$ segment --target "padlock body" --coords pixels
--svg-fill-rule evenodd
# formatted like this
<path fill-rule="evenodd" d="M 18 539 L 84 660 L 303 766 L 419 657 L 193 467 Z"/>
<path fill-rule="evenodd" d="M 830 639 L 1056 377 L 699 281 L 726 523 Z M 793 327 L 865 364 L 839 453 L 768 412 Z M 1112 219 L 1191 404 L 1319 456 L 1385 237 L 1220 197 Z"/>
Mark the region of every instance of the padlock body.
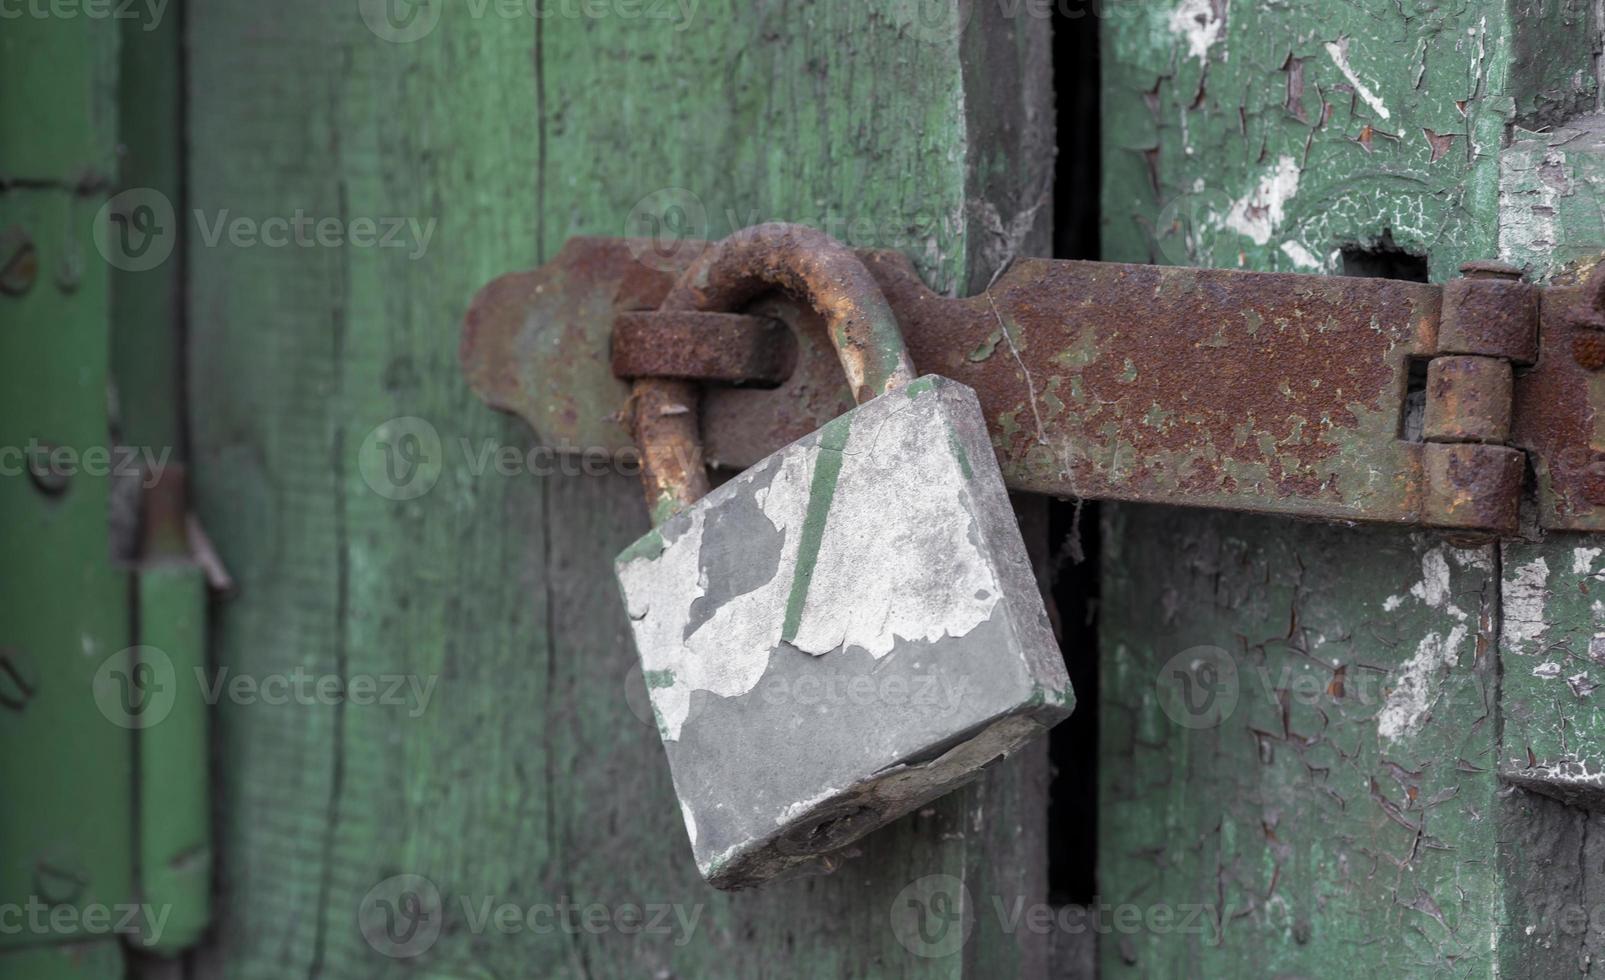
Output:
<path fill-rule="evenodd" d="M 1074 706 L 1070 685 L 974 393 L 959 382 L 931 375 L 866 403 L 738 475 L 622 553 L 616 568 L 698 869 L 718 888 L 746 887 L 823 856 L 948 791 L 1066 717 Z"/>

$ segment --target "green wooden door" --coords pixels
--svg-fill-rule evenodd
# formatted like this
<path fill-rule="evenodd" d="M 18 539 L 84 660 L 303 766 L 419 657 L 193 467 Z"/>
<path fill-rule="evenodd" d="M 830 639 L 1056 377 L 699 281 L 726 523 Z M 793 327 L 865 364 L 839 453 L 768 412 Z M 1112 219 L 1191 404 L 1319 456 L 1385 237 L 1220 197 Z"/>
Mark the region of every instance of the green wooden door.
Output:
<path fill-rule="evenodd" d="M 1597 757 L 1605 617 L 1595 597 L 1605 546 L 1573 534 L 1472 545 L 1432 535 L 1139 506 L 1103 506 L 1095 575 L 1069 571 L 1071 506 L 1020 500 L 1029 540 L 1059 559 L 1064 621 L 1082 621 L 1075 589 L 1097 588 L 1096 649 L 1068 644 L 1082 706 L 1054 742 L 1014 758 L 979 783 L 866 839 L 837 872 L 727 896 L 696 877 L 612 577 L 612 557 L 648 525 L 634 475 L 496 466 L 508 446 L 524 461 L 537 436 L 470 393 L 456 356 L 467 301 L 490 278 L 547 261 L 569 236 L 639 234 L 643 215 L 708 239 L 763 220 L 804 221 L 855 244 L 900 248 L 935 289 L 972 294 L 1017 255 L 1088 256 L 1075 231 L 1092 215 L 1106 260 L 1447 279 L 1464 260 L 1500 256 L 1543 278 L 1576 274 L 1605 248 L 1595 7 L 1580 0 L 1371 0 L 1319 5 L 1205 0 L 502 3 L 497 0 L 209 0 L 130 22 L 45 11 L 1 20 L 0 228 L 25 228 L 41 260 L 32 289 L 4 295 L 5 446 L 131 441 L 183 450 L 196 509 L 235 585 L 209 609 L 209 660 L 188 685 L 210 702 L 215 925 L 187 957 L 165 961 L 105 934 L 0 935 L 0 976 L 429 977 L 1085 976 L 1091 940 L 1103 976 L 1573 975 L 1605 951 L 1605 775 Z M 8 555 L 0 662 L 2 904 L 51 882 L 83 887 L 71 904 L 140 902 L 158 878 L 135 874 L 149 829 L 176 827 L 132 786 L 163 768 L 87 697 L 96 669 L 152 627 L 136 577 L 113 561 L 110 481 L 77 478 L 63 495 L 10 472 L 0 482 Z M 134 274 L 90 250 L 96 208 L 134 185 L 159 187 L 174 206 L 179 247 L 154 270 Z M 1210 661 L 1229 696 L 1194 716 L 1166 698 L 1177 667 Z M 174 595 L 173 644 L 195 631 L 193 568 Z M 1095 863 L 1096 885 L 1049 888 L 1053 866 Z M 183 321 L 183 372 L 155 355 Z M 426 451 L 410 461 L 382 455 L 399 432 Z"/>
<path fill-rule="evenodd" d="M 1247 517 L 1121 507 L 1106 510 L 1103 586 L 1099 876 L 1106 901 L 1196 906 L 1197 929 L 1134 930 L 1099 944 L 1106 976 L 1342 975 L 1566 976 L 1589 972 L 1602 943 L 1597 760 L 1596 542 L 1561 533 L 1464 548 L 1437 535 L 1327 527 Z M 1232 5 L 1204 2 L 1120 6 L 1104 27 L 1104 257 L 1326 274 L 1451 277 L 1467 259 L 1504 258 L 1543 280 L 1597 259 L 1603 238 L 1591 123 L 1559 124 L 1596 109 L 1597 16 L 1586 3 Z M 1170 667 L 1202 656 L 1236 668 L 1228 717 L 1170 718 L 1159 695 Z"/>
<path fill-rule="evenodd" d="M 534 18 L 526 4 L 226 3 L 192 4 L 188 19 L 191 204 L 207 221 L 280 218 L 417 221 L 403 249 L 197 244 L 190 255 L 192 413 L 200 512 L 240 585 L 215 618 L 216 664 L 237 674 L 401 678 L 431 692 L 394 705 L 222 703 L 218 706 L 220 903 L 217 939 L 199 958 L 207 977 L 370 976 L 391 969 L 435 976 L 974 976 L 1040 972 L 1046 942 L 980 922 L 968 945 L 915 956 L 886 925 L 903 887 L 926 874 L 948 874 L 979 894 L 1043 899 L 1045 748 L 863 843 L 863 856 L 836 874 L 729 897 L 696 876 L 656 732 L 631 710 L 633 649 L 611 574 L 613 556 L 648 527 L 634 476 L 502 475 L 475 465 L 485 446 L 531 448 L 528 427 L 488 410 L 467 388 L 457 361 L 458 326 L 471 295 L 493 276 L 541 263 L 574 234 L 624 235 L 640 202 L 695 203 L 710 238 L 761 220 L 805 220 L 856 243 L 901 246 L 941 289 L 977 289 L 1009 253 L 1045 247 L 1052 140 L 1048 32 L 978 4 L 969 18 L 916 19 L 905 4 L 698 2 L 687 9 L 653 4 L 542 5 Z M 395 419 L 437 441 L 445 463 L 427 493 L 392 500 L 363 478 L 374 430 Z M 444 905 L 443 929 L 393 963 L 365 939 L 358 916 L 384 918 L 400 875 Z M 646 906 L 649 930 L 613 921 Z"/>

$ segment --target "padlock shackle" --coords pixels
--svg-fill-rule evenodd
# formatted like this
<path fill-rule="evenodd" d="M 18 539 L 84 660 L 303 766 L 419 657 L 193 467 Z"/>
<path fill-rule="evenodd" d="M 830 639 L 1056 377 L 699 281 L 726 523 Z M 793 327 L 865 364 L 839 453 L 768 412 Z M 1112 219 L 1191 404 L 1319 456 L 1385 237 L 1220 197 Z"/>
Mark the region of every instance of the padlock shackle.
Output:
<path fill-rule="evenodd" d="M 736 312 L 760 294 L 778 289 L 822 315 L 855 399 L 858 404 L 911 383 L 917 376 L 895 317 L 878 284 L 855 254 L 828 234 L 801 225 L 770 222 L 738 231 L 707 249 L 682 274 L 660 305 L 661 310 Z M 642 478 L 654 526 L 706 495 L 709 487 L 698 434 L 697 387 L 691 382 L 644 378 L 634 382 L 632 419 L 635 439 L 642 453 Z"/>
<path fill-rule="evenodd" d="M 823 316 L 857 404 L 905 385 L 917 377 L 893 311 L 870 272 L 852 251 L 825 233 L 797 224 L 767 223 L 739 230 L 706 250 L 682 274 L 660 305 L 660 309 L 735 312 L 764 292 L 779 289 Z"/>

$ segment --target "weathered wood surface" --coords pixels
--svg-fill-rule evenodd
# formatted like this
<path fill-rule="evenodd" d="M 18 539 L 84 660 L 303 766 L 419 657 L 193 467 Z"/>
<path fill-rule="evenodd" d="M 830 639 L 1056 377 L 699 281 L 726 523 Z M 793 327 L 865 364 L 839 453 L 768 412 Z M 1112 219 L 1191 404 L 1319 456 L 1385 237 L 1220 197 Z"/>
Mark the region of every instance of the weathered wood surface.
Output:
<path fill-rule="evenodd" d="M 1356 973 L 1492 975 L 1492 936 L 1501 926 L 1497 836 L 1495 615 L 1497 591 L 1493 549 L 1457 550 L 1432 537 L 1382 530 L 1288 524 L 1278 520 L 1122 507 L 1106 523 L 1103 720 L 1100 877 L 1106 901 L 1186 910 L 1191 928 L 1145 928 L 1105 937 L 1101 960 L 1109 975 L 1323 975 L 1337 957 Z M 1229 658 L 1236 675 L 1219 679 L 1225 719 L 1167 713 L 1162 695 L 1178 662 L 1206 656 Z"/>
<path fill-rule="evenodd" d="M 1600 577 L 1605 571 L 1605 544 L 1597 536 L 1556 534 L 1541 537 L 1535 532 L 1526 540 L 1506 543 L 1503 554 L 1503 621 L 1505 749 L 1500 768 L 1510 781 L 1596 811 L 1605 810 L 1605 763 L 1600 746 L 1605 734 L 1605 594 Z M 1542 279 L 1584 276 L 1605 251 L 1605 116 L 1589 116 L 1543 131 L 1517 129 L 1501 158 L 1501 257 L 1525 266 Z M 1586 465 L 1597 468 L 1605 457 L 1605 442 L 1594 439 Z M 1571 352 L 1544 347 L 1542 357 L 1569 357 Z"/>
<path fill-rule="evenodd" d="M 1007 252 L 1039 243 L 1046 223 L 1020 219 L 1044 192 L 1050 141 L 1044 32 L 1004 27 L 910 22 L 899 3 L 761 6 L 701 2 L 686 25 L 635 16 L 503 16 L 497 6 L 420 8 L 422 38 L 388 41 L 396 25 L 363 23 L 385 4 L 233 3 L 195 4 L 190 21 L 191 193 L 202 218 L 410 218 L 433 230 L 426 244 L 409 229 L 401 249 L 196 245 L 189 268 L 198 506 L 240 588 L 217 614 L 218 668 L 248 675 L 402 676 L 435 686 L 426 705 L 231 703 L 218 706 L 220 926 L 200 972 L 214 977 L 369 976 L 397 966 L 443 976 L 982 976 L 1040 971 L 1040 937 L 1003 934 L 989 914 L 963 952 L 930 960 L 909 954 L 888 925 L 895 898 L 908 882 L 934 872 L 957 876 L 978 901 L 1041 893 L 1041 754 L 873 837 L 837 874 L 725 897 L 696 879 L 655 731 L 634 716 L 625 697 L 634 655 L 611 575 L 611 558 L 647 527 L 634 478 L 476 474 L 474 456 L 487 444 L 530 448 L 530 433 L 484 408 L 463 385 L 456 360 L 457 326 L 469 296 L 490 277 L 544 261 L 569 235 L 638 232 L 636 205 L 699 204 L 707 220 L 687 237 L 714 237 L 758 220 L 806 220 L 852 242 L 901 246 L 942 289 L 983 281 Z M 392 963 L 366 944 L 357 923 L 366 892 L 398 873 L 427 876 L 446 904 L 443 934 L 415 960 Z M 672 915 L 665 935 L 496 929 L 468 921 L 467 907 L 659 903 L 698 917 L 689 939 Z M 441 438 L 442 473 L 428 494 L 396 501 L 373 491 L 375 426 L 397 417 L 424 418 Z"/>
<path fill-rule="evenodd" d="M 1108 258 L 1299 272 L 1340 272 L 1342 247 L 1372 243 L 1387 229 L 1398 245 L 1428 257 L 1435 281 L 1453 275 L 1461 261 L 1495 255 L 1500 150 L 1509 124 L 1551 116 L 1555 105 L 1592 107 L 1595 84 L 1590 60 L 1572 42 L 1556 43 L 1588 21 L 1587 5 L 1577 0 L 1546 4 L 1544 14 L 1491 0 L 1452 5 L 1376 0 L 1344 4 L 1230 4 L 1204 0 L 1114 5 L 1104 27 L 1106 175 L 1103 196 Z M 1516 57 L 1516 48 L 1545 50 L 1545 75 L 1565 74 L 1565 84 L 1546 82 Z"/>
<path fill-rule="evenodd" d="M 132 734 L 101 713 L 92 692 L 98 670 L 121 670 L 129 636 L 127 577 L 112 566 L 109 525 L 112 456 L 108 393 L 109 267 L 96 253 L 91 229 L 115 168 L 118 35 L 116 25 L 105 20 L 10 17 L 0 33 L 0 229 L 32 238 L 38 267 L 31 287 L 0 297 L 0 537 L 5 561 L 0 566 L 0 781 L 0 906 L 8 909 L 0 942 L 0 978 L 107 976 L 123 961 L 115 937 L 62 946 L 85 932 L 82 909 L 132 902 Z M 71 471 L 48 494 L 29 476 L 24 451 L 59 446 Z M 52 919 L 29 909 L 40 902 L 60 905 L 66 919 Z"/>
<path fill-rule="evenodd" d="M 1100 876 L 1107 900 L 1192 902 L 1257 910 L 1205 939 L 1147 931 L 1102 942 L 1099 959 L 1109 974 L 1212 975 L 1230 967 L 1320 975 L 1341 962 L 1345 973 L 1567 975 L 1587 968 L 1599 945 L 1598 846 L 1587 835 L 1594 816 L 1509 785 L 1513 767 L 1565 761 L 1597 731 L 1589 701 L 1571 692 L 1567 677 L 1596 670 L 1586 659 L 1595 621 L 1577 549 L 1593 542 L 1564 536 L 1459 554 L 1433 538 L 1227 518 L 1118 508 L 1110 519 L 1103 658 L 1106 748 L 1148 757 L 1163 743 L 1186 753 L 1182 766 L 1156 758 L 1130 776 L 1118 766 L 1104 774 Z M 1247 5 L 1188 0 L 1127 10 L 1105 21 L 1105 258 L 1312 272 L 1344 272 L 1344 252 L 1388 241 L 1426 259 L 1433 280 L 1448 278 L 1468 258 L 1505 257 L 1543 276 L 1602 247 L 1595 165 L 1587 150 L 1597 123 L 1535 133 L 1597 103 L 1595 15 L 1586 3 Z M 1316 703 L 1265 716 L 1263 684 L 1248 675 L 1238 711 L 1218 729 L 1183 730 L 1157 711 L 1154 684 L 1167 657 L 1200 643 L 1232 649 L 1241 666 L 1287 668 L 1328 686 Z M 1369 708 L 1330 693 L 1369 673 L 1383 681 Z M 1390 703 L 1425 693 L 1419 727 L 1400 733 Z M 1540 558 L 1551 571 L 1547 590 L 1523 586 Z M 1531 675 L 1550 658 L 1571 667 L 1555 678 Z"/>

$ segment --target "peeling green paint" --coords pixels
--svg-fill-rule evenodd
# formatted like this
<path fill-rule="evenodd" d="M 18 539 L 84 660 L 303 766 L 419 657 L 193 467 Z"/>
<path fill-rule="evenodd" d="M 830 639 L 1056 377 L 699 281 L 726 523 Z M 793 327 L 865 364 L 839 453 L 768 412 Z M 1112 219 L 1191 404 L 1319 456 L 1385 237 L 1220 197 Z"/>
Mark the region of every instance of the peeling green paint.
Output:
<path fill-rule="evenodd" d="M 1003 333 L 1000 328 L 991 332 L 986 339 L 969 354 L 968 359 L 973 362 L 981 362 L 990 358 L 1003 338 Z"/>
<path fill-rule="evenodd" d="M 1588 653 L 1597 621 L 1589 572 L 1554 574 L 1588 540 L 1565 536 L 1505 545 L 1502 585 L 1491 549 L 1451 556 L 1442 591 L 1420 567 L 1437 547 L 1431 537 L 1118 505 L 1106 508 L 1102 676 L 1104 772 L 1100 776 L 1100 879 L 1138 903 L 1197 901 L 1218 907 L 1213 933 L 1194 938 L 1144 933 L 1100 944 L 1101 975 L 1319 975 L 1341 961 L 1345 972 L 1383 975 L 1566 976 L 1588 971 L 1603 952 L 1596 929 L 1560 935 L 1552 918 L 1562 903 L 1597 906 L 1598 817 L 1502 786 L 1494 771 L 1580 759 L 1605 736 L 1592 685 L 1605 682 Z M 1588 1 L 1435 3 L 1409 0 L 1311 4 L 1165 0 L 1115 9 L 1104 26 L 1104 257 L 1115 260 L 1329 274 L 1344 272 L 1343 248 L 1373 244 L 1384 234 L 1427 261 L 1432 281 L 1449 279 L 1463 260 L 1499 257 L 1546 275 L 1561 264 L 1585 261 L 1605 243 L 1605 154 L 1597 120 L 1536 131 L 1595 108 L 1598 31 Z M 1254 672 L 1239 675 L 1244 699 L 1223 729 L 1184 731 L 1157 709 L 1154 681 L 1167 656 L 1197 645 L 1218 645 Z M 1282 419 L 1242 418 L 1232 432 L 1244 460 L 1221 465 L 1229 481 L 1244 486 L 1299 464 L 1287 448 L 1335 426 L 1328 413 L 1299 412 L 1291 399 Z M 1395 741 L 1381 738 L 1382 707 L 1426 677 L 1426 702 Z M 1316 671 L 1314 690 L 1331 692 L 1342 663 L 1341 702 L 1277 698 L 1276 678 Z M 1519 662 L 1495 647 L 1494 624 L 1550 623 Z M 1545 557 L 1552 584 L 1524 608 L 1510 602 L 1517 569 Z M 1347 495 L 1403 493 L 1359 467 L 1323 475 Z M 1396 412 L 1349 403 L 1368 439 L 1385 438 Z M 1248 337 L 1302 328 L 1241 311 Z M 1362 705 L 1355 678 L 1383 682 Z M 1434 661 L 1458 628 L 1457 657 Z M 1178 479 L 1189 459 L 1155 461 Z"/>
<path fill-rule="evenodd" d="M 1105 29 L 1105 258 L 1298 272 L 1340 272 L 1339 249 L 1376 240 L 1386 228 L 1405 249 L 1428 255 L 1435 280 L 1452 275 L 1460 262 L 1494 255 L 1499 152 L 1508 122 L 1548 105 L 1586 105 L 1593 87 L 1591 59 L 1570 63 L 1563 58 L 1590 44 L 1585 37 L 1564 41 L 1552 12 L 1516 14 L 1504 3 L 1470 2 L 1454 5 L 1366 0 L 1343 4 L 1151 3 L 1118 5 Z M 1510 74 L 1516 50 L 1531 51 L 1534 65 L 1548 57 L 1543 80 Z M 1182 14 L 1213 18 L 1214 40 L 1206 46 Z M 1558 0 L 1575 22 L 1582 0 Z M 1585 69 L 1577 93 L 1569 92 L 1577 69 Z"/>
<path fill-rule="evenodd" d="M 948 445 L 964 476 L 968 480 L 973 479 L 974 475 L 968 455 L 955 433 L 948 431 Z"/>
<path fill-rule="evenodd" d="M 678 500 L 666 491 L 660 494 L 659 498 L 655 501 L 650 510 L 651 519 L 654 526 L 662 524 L 681 510 Z"/>
<path fill-rule="evenodd" d="M 937 375 L 927 375 L 916 379 L 905 386 L 903 390 L 910 400 L 915 400 L 922 394 L 935 390 Z M 842 438 L 845 440 L 845 434 Z"/>
<path fill-rule="evenodd" d="M 654 527 L 624 550 L 617 555 L 616 563 L 621 564 L 640 559 L 654 559 L 661 555 L 665 546 L 665 542 L 658 527 Z"/>

